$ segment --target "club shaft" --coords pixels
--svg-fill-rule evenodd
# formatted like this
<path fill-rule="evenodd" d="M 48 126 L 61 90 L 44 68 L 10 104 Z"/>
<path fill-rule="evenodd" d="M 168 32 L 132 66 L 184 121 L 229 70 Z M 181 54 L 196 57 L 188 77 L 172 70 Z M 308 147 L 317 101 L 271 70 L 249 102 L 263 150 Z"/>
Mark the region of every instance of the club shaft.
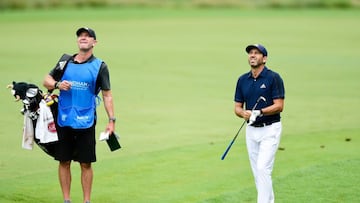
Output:
<path fill-rule="evenodd" d="M 239 133 L 244 125 L 246 121 L 244 119 L 244 121 L 239 129 L 236 134 L 232 141 L 231 141 L 229 145 L 223 154 L 221 158 L 221 160 L 224 160 L 227 154 L 235 141 L 239 134 Z"/>

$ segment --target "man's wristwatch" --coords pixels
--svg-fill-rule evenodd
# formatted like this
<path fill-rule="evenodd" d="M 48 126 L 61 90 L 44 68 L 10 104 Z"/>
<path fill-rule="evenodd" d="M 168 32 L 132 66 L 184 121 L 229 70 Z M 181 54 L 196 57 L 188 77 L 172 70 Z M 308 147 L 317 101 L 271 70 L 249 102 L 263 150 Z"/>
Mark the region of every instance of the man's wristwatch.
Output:
<path fill-rule="evenodd" d="M 109 117 L 109 122 L 114 122 L 115 124 L 116 118 L 115 117 L 111 117 L 110 119 Z"/>
<path fill-rule="evenodd" d="M 55 90 L 56 89 L 59 89 L 60 82 L 58 81 L 56 81 L 54 85 Z"/>

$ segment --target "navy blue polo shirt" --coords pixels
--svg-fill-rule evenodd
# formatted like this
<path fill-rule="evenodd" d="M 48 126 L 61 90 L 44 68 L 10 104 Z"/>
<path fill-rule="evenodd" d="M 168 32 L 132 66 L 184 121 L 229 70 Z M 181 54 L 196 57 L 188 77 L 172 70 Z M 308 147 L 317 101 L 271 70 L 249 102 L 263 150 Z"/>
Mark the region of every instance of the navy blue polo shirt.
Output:
<path fill-rule="evenodd" d="M 283 81 L 279 74 L 271 70 L 266 67 L 265 66 L 263 70 L 260 74 L 256 79 L 253 77 L 251 71 L 240 76 L 237 83 L 234 101 L 239 102 L 244 104 L 246 110 L 251 110 L 254 106 L 258 98 L 262 96 L 267 100 L 265 102 L 261 100 L 258 104 L 255 110 L 259 110 L 268 106 L 272 105 L 274 99 L 285 98 L 285 90 L 284 86 Z M 280 121 L 280 113 L 277 114 L 258 117 L 254 124 L 261 123 Z"/>

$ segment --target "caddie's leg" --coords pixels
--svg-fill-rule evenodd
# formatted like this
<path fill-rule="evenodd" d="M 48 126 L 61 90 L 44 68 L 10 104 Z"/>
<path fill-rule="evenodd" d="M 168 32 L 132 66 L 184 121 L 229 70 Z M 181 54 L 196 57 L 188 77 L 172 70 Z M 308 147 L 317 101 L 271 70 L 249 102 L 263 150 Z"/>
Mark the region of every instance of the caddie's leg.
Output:
<path fill-rule="evenodd" d="M 261 128 L 264 134 L 263 138 L 262 138 L 259 150 L 258 160 L 257 165 L 257 182 L 258 196 L 257 203 L 268 203 L 274 201 L 274 196 L 271 176 L 275 159 L 275 155 L 277 151 L 279 145 L 281 132 L 282 127 L 280 122 L 272 125 Z"/>
<path fill-rule="evenodd" d="M 86 202 L 90 202 L 91 191 L 92 187 L 93 175 L 93 171 L 91 165 L 91 163 L 80 163 L 81 171 L 81 179 L 82 187 L 83 191 L 84 203 Z"/>
<path fill-rule="evenodd" d="M 59 180 L 63 195 L 64 200 L 70 200 L 70 196 L 71 178 L 71 170 L 70 165 L 71 167 L 71 161 L 60 161 L 59 164 L 58 172 Z"/>

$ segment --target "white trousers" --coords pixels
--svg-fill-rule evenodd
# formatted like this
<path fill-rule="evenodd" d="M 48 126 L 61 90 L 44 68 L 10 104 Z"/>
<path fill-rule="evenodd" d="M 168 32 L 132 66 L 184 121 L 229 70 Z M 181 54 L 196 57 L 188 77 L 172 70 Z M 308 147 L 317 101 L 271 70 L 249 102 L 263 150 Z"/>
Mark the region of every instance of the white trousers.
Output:
<path fill-rule="evenodd" d="M 273 168 L 275 157 L 280 141 L 282 126 L 281 122 L 276 122 L 271 125 L 263 127 L 246 126 L 246 143 L 250 162 L 255 181 L 256 186 L 257 190 L 257 203 L 274 203 L 274 195 L 271 176 Z"/>

